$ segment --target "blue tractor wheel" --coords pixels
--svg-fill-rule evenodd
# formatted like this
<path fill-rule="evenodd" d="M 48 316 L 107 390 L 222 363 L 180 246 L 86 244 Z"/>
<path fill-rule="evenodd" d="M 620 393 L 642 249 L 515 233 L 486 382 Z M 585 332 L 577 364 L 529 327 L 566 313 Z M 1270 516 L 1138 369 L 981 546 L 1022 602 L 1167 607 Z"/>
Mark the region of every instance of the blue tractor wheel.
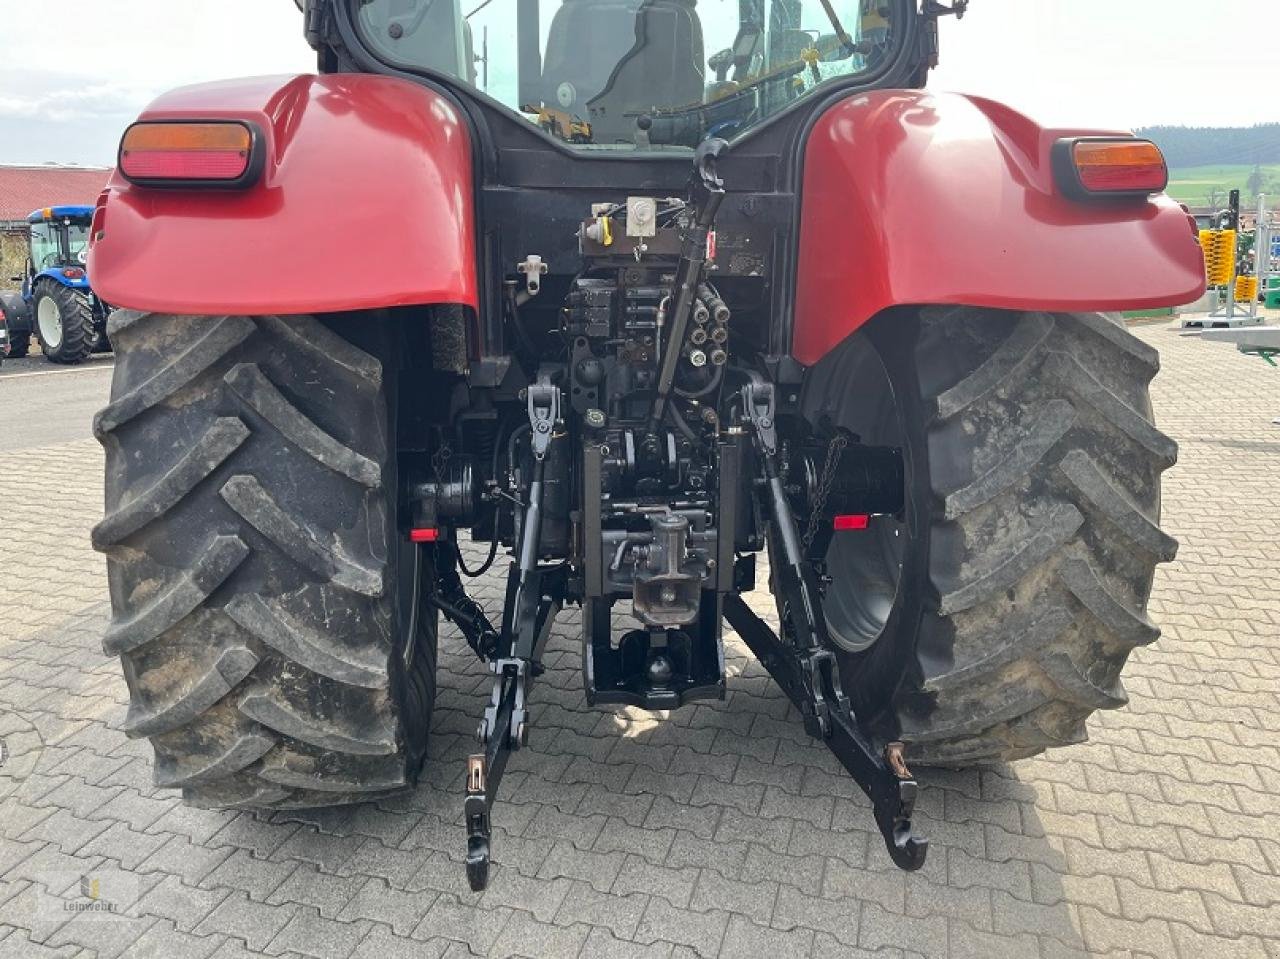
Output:
<path fill-rule="evenodd" d="M 32 301 L 32 318 L 34 327 L 39 336 L 44 354 L 50 362 L 69 365 L 81 363 L 90 355 L 97 337 L 93 327 L 92 303 L 84 292 L 46 280 L 37 284 Z"/>

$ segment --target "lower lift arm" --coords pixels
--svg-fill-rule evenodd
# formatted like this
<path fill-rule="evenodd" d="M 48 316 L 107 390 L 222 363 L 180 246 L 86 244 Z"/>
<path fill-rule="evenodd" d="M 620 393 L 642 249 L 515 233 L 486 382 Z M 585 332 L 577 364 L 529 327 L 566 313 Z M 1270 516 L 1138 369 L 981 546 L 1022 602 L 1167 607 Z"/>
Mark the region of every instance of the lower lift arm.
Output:
<path fill-rule="evenodd" d="M 725 598 L 726 618 L 804 716 L 807 732 L 824 742 L 872 801 L 874 815 L 892 861 L 904 870 L 916 870 L 925 863 L 928 841 L 913 834 L 911 821 L 918 788 L 902 757 L 902 743 L 889 743 L 882 752 L 874 748 L 872 736 L 860 725 L 841 686 L 839 666 L 833 655 L 816 577 L 800 546 L 795 523 L 780 474 L 773 385 L 754 377 L 743 389 L 743 403 L 765 474 L 764 496 L 778 546 L 775 572 L 790 642 L 783 641 L 736 594 Z"/>
<path fill-rule="evenodd" d="M 468 837 L 466 865 L 470 887 L 478 891 L 487 885 L 491 853 L 490 811 L 511 752 L 528 743 L 527 692 L 565 591 L 563 569 L 543 570 L 538 565 L 544 486 L 545 462 L 560 415 L 560 391 L 544 376 L 528 388 L 533 473 L 518 546 L 517 562 L 512 564 L 509 576 L 502 628 L 489 669 L 495 674 L 493 689 L 477 734 L 485 751 L 468 757 L 464 809 Z"/>

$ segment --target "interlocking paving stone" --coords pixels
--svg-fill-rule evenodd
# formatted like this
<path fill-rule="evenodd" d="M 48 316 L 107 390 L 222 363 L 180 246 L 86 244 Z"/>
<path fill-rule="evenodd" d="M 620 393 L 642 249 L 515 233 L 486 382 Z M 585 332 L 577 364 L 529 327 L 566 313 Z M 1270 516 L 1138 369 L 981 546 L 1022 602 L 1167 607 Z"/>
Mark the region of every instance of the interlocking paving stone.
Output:
<path fill-rule="evenodd" d="M 446 940 L 438 940 L 426 942 L 394 934 L 391 930 L 384 926 L 374 925 L 351 954 L 351 959 L 438 959 L 446 953 L 451 944 Z"/>
<path fill-rule="evenodd" d="M 194 931 L 198 934 L 223 934 L 244 940 L 251 949 L 262 950 L 292 918 L 299 907 L 293 904 L 281 905 L 270 905 L 250 900 L 245 892 L 237 891 L 229 896 L 197 925 Z"/>
<path fill-rule="evenodd" d="M 175 876 L 167 875 L 141 899 L 136 908 L 139 914 L 157 916 L 168 920 L 184 931 L 192 930 L 230 895 L 230 891 L 225 889 L 209 889 L 193 888 L 184 884 Z"/>
<path fill-rule="evenodd" d="M 369 923 L 364 921 L 345 923 L 324 918 L 313 909 L 304 906 L 297 911 L 270 943 L 266 950 L 269 955 L 287 951 L 321 959 L 344 959 L 352 953 L 370 929 Z"/>
<path fill-rule="evenodd" d="M 100 959 L 115 959 L 128 949 L 156 923 L 155 918 L 119 918 L 107 920 L 85 914 L 74 916 L 46 939 L 46 944 L 52 947 L 67 945 L 84 946 L 91 948 Z"/>
<path fill-rule="evenodd" d="M 158 872 L 179 878 L 188 885 L 196 885 L 234 852 L 228 848 L 209 848 L 191 843 L 183 836 L 175 835 L 169 837 L 164 843 L 135 868 L 139 873 Z"/>
<path fill-rule="evenodd" d="M 427 940 L 443 938 L 469 944 L 482 954 L 488 951 L 497 940 L 514 911 L 502 906 L 486 909 L 459 902 L 455 897 L 440 896 L 430 908 L 413 932 L 413 937 Z"/>
<path fill-rule="evenodd" d="M 367 880 L 351 898 L 343 904 L 337 918 L 342 921 L 368 919 L 390 926 L 397 935 L 408 936 L 423 914 L 439 895 L 433 892 L 406 892 L 390 887 L 387 882 L 377 877 Z"/>
<path fill-rule="evenodd" d="M 264 901 L 296 871 L 307 868 L 294 861 L 276 862 L 257 858 L 245 849 L 238 849 L 203 880 L 205 885 L 243 891 L 256 901 Z"/>
<path fill-rule="evenodd" d="M 575 883 L 571 880 L 560 878 L 547 880 L 527 877 L 512 869 L 500 868 L 494 870 L 488 886 L 480 898 L 481 905 L 485 907 L 508 906 L 532 913 L 535 918 L 545 922 L 551 921 L 565 902 L 573 886 L 580 885 L 588 889 L 592 888 L 584 883 Z"/>
<path fill-rule="evenodd" d="M 287 955 L 373 959 L 503 956 L 664 959 L 722 956 L 957 957 L 1280 956 L 1280 670 L 1280 551 L 1267 517 L 1280 513 L 1279 375 L 1260 361 L 1153 326 L 1137 333 L 1163 353 L 1152 396 L 1159 424 L 1181 442 L 1180 461 L 1165 477 L 1164 523 L 1182 543 L 1178 559 L 1158 571 L 1149 611 L 1164 630 L 1159 642 L 1133 652 L 1125 677 L 1131 704 L 1089 721 L 1090 743 L 1003 767 L 923 774 L 918 819 L 934 844 L 925 871 L 906 877 L 888 867 L 861 793 L 824 749 L 807 741 L 794 710 L 732 634 L 727 639 L 728 699 L 668 713 L 588 708 L 581 698 L 575 612 L 567 611 L 552 633 L 543 681 L 534 689 L 535 728 L 530 747 L 513 759 L 496 812 L 494 883 L 483 896 L 466 888 L 458 785 L 488 677 L 450 628 L 441 636 L 440 695 L 428 768 L 417 791 L 354 809 L 261 815 L 191 809 L 151 783 L 151 746 L 119 733 L 128 697 L 116 663 L 101 656 L 100 639 L 109 615 L 103 561 L 87 544 L 101 498 L 102 452 L 92 439 L 4 452 L 0 502 L 19 503 L 34 483 L 49 494 L 42 510 L 14 509 L 0 531 L 0 568 L 21 568 L 48 588 L 0 591 L 0 729 L 12 756 L 0 779 L 0 957 L 146 956 L 205 959 Z M 110 927 L 85 915 L 49 920 L 35 914 L 46 882 L 119 866 L 144 880 L 127 919 Z M 500 570 L 477 582 L 476 596 L 493 613 L 503 593 Z M 755 593 L 750 605 L 772 616 L 770 598 Z"/>
<path fill-rule="evenodd" d="M 669 904 L 679 907 L 688 906 L 699 874 L 697 869 L 668 867 L 655 865 L 637 856 L 629 856 L 625 862 L 612 888 L 613 895 L 624 895 L 637 892 L 663 897 Z"/>
<path fill-rule="evenodd" d="M 147 931 L 128 946 L 121 955 L 121 959 L 207 959 L 224 943 L 221 936 L 197 937 L 180 931 L 170 922 L 162 920 L 149 927 Z"/>
<path fill-rule="evenodd" d="M 718 955 L 728 923 L 729 913 L 719 910 L 700 912 L 673 907 L 661 898 L 652 897 L 638 928 L 635 938 L 637 942 L 652 943 L 659 940 L 688 946 L 704 957 Z"/>

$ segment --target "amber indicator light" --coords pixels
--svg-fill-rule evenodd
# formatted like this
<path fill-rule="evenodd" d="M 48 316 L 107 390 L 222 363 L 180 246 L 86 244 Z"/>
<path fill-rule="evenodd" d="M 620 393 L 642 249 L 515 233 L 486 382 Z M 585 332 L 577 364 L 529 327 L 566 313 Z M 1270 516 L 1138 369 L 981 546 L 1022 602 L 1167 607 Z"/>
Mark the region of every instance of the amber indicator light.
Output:
<path fill-rule="evenodd" d="M 1168 183 L 1168 171 L 1163 155 L 1154 143 L 1141 140 L 1117 140 L 1113 141 L 1078 141 L 1073 145 L 1072 158 L 1082 187 L 1090 193 L 1156 193 L 1164 190 Z"/>

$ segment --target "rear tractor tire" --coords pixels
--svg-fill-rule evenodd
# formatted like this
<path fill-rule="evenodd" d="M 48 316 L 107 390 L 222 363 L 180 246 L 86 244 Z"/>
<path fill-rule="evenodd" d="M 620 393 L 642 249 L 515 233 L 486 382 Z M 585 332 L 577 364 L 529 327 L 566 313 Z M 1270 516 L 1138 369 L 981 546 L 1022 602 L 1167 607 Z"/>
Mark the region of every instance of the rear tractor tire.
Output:
<path fill-rule="evenodd" d="M 436 622 L 435 611 L 415 606 L 434 566 L 425 550 L 397 535 L 393 387 L 376 357 L 312 317 L 189 317 L 116 311 L 109 324 L 117 354 L 110 403 L 95 419 L 95 433 L 106 448 L 106 516 L 93 532 L 94 546 L 106 553 L 114 616 L 103 649 L 120 656 L 131 699 L 123 730 L 131 737 L 148 737 L 154 747 L 156 784 L 181 788 L 188 802 L 207 807 L 278 808 L 334 805 L 371 799 L 412 784 L 421 765 L 435 690 Z M 378 347 L 371 321 L 360 333 Z"/>
<path fill-rule="evenodd" d="M 1158 368 L 1158 354 L 1105 315 L 1054 315 L 947 306 L 887 316 L 814 367 L 803 401 L 808 421 L 834 423 L 869 443 L 903 448 L 908 490 L 904 516 L 877 518 L 867 531 L 834 534 L 824 557 L 833 582 L 825 604 L 829 629 L 839 646 L 842 674 L 856 709 L 887 739 L 902 739 L 915 763 L 953 767 L 1019 758 L 1086 739 L 1086 720 L 1095 709 L 1121 707 L 1127 700 L 1119 675 L 1132 648 L 1155 641 L 1160 632 L 1145 614 L 1156 564 L 1173 559 L 1178 543 L 1159 528 L 1160 474 L 1176 461 L 1176 444 L 1154 427 L 1147 386 Z"/>
<path fill-rule="evenodd" d="M 11 334 L 10 341 L 9 358 L 15 359 L 24 358 L 28 356 L 30 345 L 31 332 L 22 332 L 24 333 Z"/>
<path fill-rule="evenodd" d="M 80 291 L 45 279 L 36 286 L 32 302 L 32 320 L 39 335 L 43 353 L 50 362 L 67 365 L 80 364 L 91 354 L 97 335 L 93 328 L 93 311 L 88 295 Z"/>

